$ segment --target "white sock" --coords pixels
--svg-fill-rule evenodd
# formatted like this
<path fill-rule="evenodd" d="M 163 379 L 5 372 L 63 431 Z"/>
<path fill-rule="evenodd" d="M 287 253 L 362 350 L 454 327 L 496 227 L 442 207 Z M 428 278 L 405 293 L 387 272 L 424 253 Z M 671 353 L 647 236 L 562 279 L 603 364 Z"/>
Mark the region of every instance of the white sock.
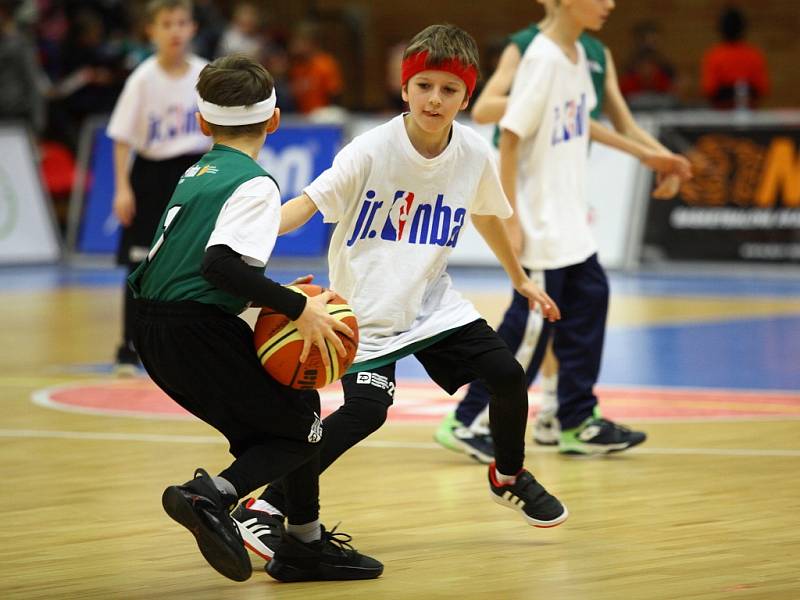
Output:
<path fill-rule="evenodd" d="M 474 434 L 479 436 L 484 435 L 490 435 L 489 412 L 488 404 L 487 406 L 475 419 L 469 427 L 469 430 Z"/>
<path fill-rule="evenodd" d="M 547 376 L 542 376 L 541 383 L 542 394 L 539 414 L 551 416 L 556 414 L 558 407 L 558 398 L 557 394 L 558 382 L 558 374 Z"/>
<path fill-rule="evenodd" d="M 320 520 L 318 519 L 309 523 L 299 525 L 287 524 L 287 532 L 294 537 L 304 543 L 310 543 L 321 539 L 321 531 Z"/>
<path fill-rule="evenodd" d="M 284 516 L 282 512 L 268 502 L 262 499 L 258 499 L 248 508 L 251 510 L 257 510 L 269 513 L 273 515 Z"/>
<path fill-rule="evenodd" d="M 516 481 L 516 475 L 507 475 L 500 473 L 495 467 L 495 478 L 501 485 L 512 484 Z"/>

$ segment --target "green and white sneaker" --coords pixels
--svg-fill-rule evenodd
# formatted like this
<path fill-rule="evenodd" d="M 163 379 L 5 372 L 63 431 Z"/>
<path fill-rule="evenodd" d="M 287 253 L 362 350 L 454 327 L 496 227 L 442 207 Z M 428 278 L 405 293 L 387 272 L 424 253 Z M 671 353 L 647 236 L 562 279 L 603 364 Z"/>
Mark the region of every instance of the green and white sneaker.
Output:
<path fill-rule="evenodd" d="M 464 453 L 482 464 L 491 464 L 494 460 L 494 447 L 491 435 L 472 431 L 457 420 L 454 412 L 450 412 L 441 422 L 434 435 L 434 440 L 444 447 L 455 452 Z"/>
<path fill-rule="evenodd" d="M 563 454 L 582 455 L 596 455 L 622 451 L 640 444 L 646 440 L 646 433 L 635 431 L 606 419 L 593 416 L 586 419 L 579 427 L 561 431 L 559 442 L 559 452 Z"/>

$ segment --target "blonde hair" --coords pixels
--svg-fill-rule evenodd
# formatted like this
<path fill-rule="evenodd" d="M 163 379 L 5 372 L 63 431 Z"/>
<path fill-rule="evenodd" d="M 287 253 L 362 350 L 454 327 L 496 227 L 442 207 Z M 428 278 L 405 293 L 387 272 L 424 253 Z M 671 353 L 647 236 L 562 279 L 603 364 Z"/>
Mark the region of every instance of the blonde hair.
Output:
<path fill-rule="evenodd" d="M 189 15 L 193 15 L 193 5 L 192 0 L 150 0 L 147 4 L 145 10 L 146 19 L 148 23 L 153 23 L 159 13 L 163 10 L 172 10 L 178 8 L 183 8 Z"/>

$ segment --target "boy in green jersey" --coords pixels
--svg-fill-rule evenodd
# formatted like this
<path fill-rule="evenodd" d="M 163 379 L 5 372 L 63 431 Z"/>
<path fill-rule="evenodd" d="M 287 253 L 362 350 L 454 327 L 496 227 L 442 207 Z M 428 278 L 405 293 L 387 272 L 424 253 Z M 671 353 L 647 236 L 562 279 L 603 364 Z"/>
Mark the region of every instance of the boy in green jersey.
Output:
<path fill-rule="evenodd" d="M 229 442 L 235 461 L 215 477 L 198 468 L 191 482 L 166 488 L 161 501 L 168 515 L 191 531 L 204 557 L 219 573 L 241 582 L 253 572 L 242 538 L 229 513 L 241 497 L 270 482 L 281 478 L 286 483 L 288 519 L 286 531 L 273 531 L 284 539 L 266 571 L 281 581 L 375 578 L 383 569 L 381 563 L 342 544 L 338 534 L 326 531 L 319 522 L 319 442 L 322 436 L 318 393 L 285 388 L 266 374 L 255 353 L 251 328 L 236 315 L 249 305 L 269 306 L 293 319 L 305 343 L 300 361 L 305 360 L 312 344 L 322 347 L 328 339 L 342 355 L 345 350 L 335 332 L 353 333 L 326 312 L 331 291 L 309 299 L 263 276 L 280 226 L 280 193 L 274 179 L 255 162 L 266 136 L 277 129 L 280 119 L 272 78 L 262 66 L 243 55 L 220 58 L 202 70 L 197 85 L 200 129 L 215 140 L 212 149 L 183 174 L 164 213 L 147 258 L 128 280 L 140 302 L 134 338 L 143 365 L 156 384 L 181 406 L 222 433 Z"/>

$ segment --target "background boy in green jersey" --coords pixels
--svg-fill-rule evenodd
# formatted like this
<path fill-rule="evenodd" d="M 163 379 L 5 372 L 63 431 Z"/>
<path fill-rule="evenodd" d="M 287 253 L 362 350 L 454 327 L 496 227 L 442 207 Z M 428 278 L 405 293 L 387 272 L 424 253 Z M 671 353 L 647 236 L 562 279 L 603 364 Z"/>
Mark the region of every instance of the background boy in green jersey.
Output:
<path fill-rule="evenodd" d="M 600 139 L 643 160 L 648 166 L 660 168 L 645 151 L 666 157 L 675 156 L 635 122 L 620 92 L 614 63 L 609 50 L 596 38 L 583 31 L 578 40 L 585 52 L 597 103 L 590 114 L 593 120 L 599 118 L 605 113 L 618 133 L 626 139 L 610 138 Z M 546 27 L 551 24 L 558 4 L 557 0 L 537 0 L 546 8 L 545 18 L 511 35 L 498 65 L 472 110 L 473 119 L 479 123 L 497 123 L 505 112 L 510 89 L 522 57 L 534 38 Z M 453 412 L 447 416 L 437 430 L 435 439 L 447 448 L 463 451 L 482 462 L 490 461 L 493 456 L 493 443 L 485 422 L 488 416 L 486 408 L 488 396 L 474 386 Z M 533 440 L 545 445 L 558 445 L 560 429 L 556 414 L 557 410 L 558 362 L 553 354 L 551 341 L 548 345 L 541 367 L 542 397 L 534 425 Z M 533 358 L 532 351 L 541 328 L 528 326 L 518 334 L 523 337 L 511 346 L 527 369 Z M 678 192 L 682 178 L 681 174 L 660 172 L 654 198 L 670 198 Z M 591 135 L 595 140 L 604 128 L 593 122 Z M 494 140 L 496 146 L 501 132 L 496 126 Z M 528 369 L 531 382 L 536 373 Z M 627 141 L 628 145 L 620 145 L 619 141 Z"/>
<path fill-rule="evenodd" d="M 382 564 L 340 544 L 335 536 L 320 526 L 318 493 L 320 424 L 318 393 L 284 388 L 266 374 L 255 354 L 250 327 L 236 316 L 249 305 L 270 306 L 294 320 L 304 341 L 303 361 L 312 345 L 331 341 L 342 356 L 345 351 L 335 331 L 352 332 L 328 314 L 326 307 L 331 291 L 309 299 L 262 276 L 277 236 L 280 223 L 280 193 L 274 179 L 255 162 L 267 134 L 276 130 L 280 119 L 271 75 L 257 63 L 243 55 L 221 58 L 202 70 L 197 85 L 200 128 L 216 142 L 210 151 L 184 173 L 167 207 L 146 260 L 128 279 L 140 303 L 134 338 L 144 366 L 154 381 L 181 406 L 221 432 L 228 439 L 235 461 L 215 478 L 198 468 L 192 481 L 165 489 L 162 501 L 167 514 L 192 532 L 204 557 L 217 571 L 234 580 L 246 580 L 253 571 L 244 544 L 229 514 L 239 498 L 280 477 L 286 484 L 288 525 L 280 549 L 268 566 L 268 574 L 282 581 L 375 578 L 382 572 Z"/>

